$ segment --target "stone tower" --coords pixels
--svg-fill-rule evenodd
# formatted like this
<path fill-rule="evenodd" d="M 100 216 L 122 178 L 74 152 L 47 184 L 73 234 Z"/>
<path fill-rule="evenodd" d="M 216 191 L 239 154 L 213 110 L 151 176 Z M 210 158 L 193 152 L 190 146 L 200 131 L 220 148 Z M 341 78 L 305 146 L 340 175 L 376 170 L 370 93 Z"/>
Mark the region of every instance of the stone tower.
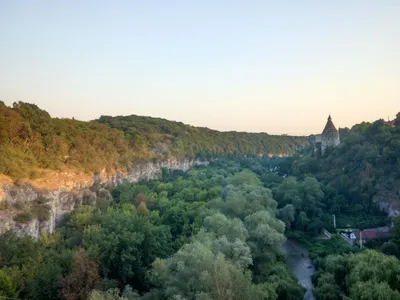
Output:
<path fill-rule="evenodd" d="M 335 127 L 332 121 L 332 119 L 330 115 L 329 116 L 327 122 L 323 131 L 321 135 L 320 144 L 321 142 L 321 155 L 325 155 L 324 154 L 327 148 L 333 148 L 339 145 L 340 143 L 340 139 L 338 130 Z"/>

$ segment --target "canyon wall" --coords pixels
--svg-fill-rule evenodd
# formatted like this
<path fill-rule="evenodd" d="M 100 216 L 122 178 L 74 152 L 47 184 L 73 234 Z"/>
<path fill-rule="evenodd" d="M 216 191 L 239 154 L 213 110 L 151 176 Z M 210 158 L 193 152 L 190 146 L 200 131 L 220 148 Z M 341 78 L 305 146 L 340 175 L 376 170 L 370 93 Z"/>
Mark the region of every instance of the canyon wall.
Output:
<path fill-rule="evenodd" d="M 182 160 L 170 159 L 158 162 L 146 161 L 137 164 L 130 170 L 117 170 L 111 173 L 103 171 L 98 174 L 90 174 L 73 171 L 50 172 L 45 176 L 35 180 L 14 183 L 9 180 L 0 182 L 0 196 L 2 207 L 0 211 L 0 234 L 12 229 L 20 234 L 27 234 L 36 238 L 41 234 L 53 232 L 66 214 L 70 212 L 77 206 L 81 204 L 94 204 L 99 199 L 112 200 L 112 196 L 105 186 L 115 186 L 124 182 L 136 182 L 143 179 L 158 179 L 162 173 L 162 169 L 186 171 L 196 165 L 207 165 L 209 161 L 193 160 L 186 159 Z M 27 217 L 29 209 L 36 209 L 38 213 L 31 218 Z M 46 218 L 40 217 L 41 210 L 47 209 Z"/>

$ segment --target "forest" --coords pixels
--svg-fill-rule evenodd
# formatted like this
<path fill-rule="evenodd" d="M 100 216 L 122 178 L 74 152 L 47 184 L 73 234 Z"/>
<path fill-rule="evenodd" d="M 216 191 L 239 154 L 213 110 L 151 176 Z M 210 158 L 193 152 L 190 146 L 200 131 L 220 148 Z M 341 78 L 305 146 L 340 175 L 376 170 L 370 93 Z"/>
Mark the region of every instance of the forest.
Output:
<path fill-rule="evenodd" d="M 270 189 L 264 187 L 261 179 L 254 173 L 242 167 L 238 162 L 227 160 L 216 163 L 211 166 L 195 168 L 186 173 L 178 172 L 164 172 L 163 179 L 135 184 L 123 184 L 112 190 L 114 201 L 102 201 L 94 207 L 82 206 L 67 217 L 64 226 L 51 236 L 43 236 L 37 240 L 27 237 L 18 237 L 11 232 L 0 237 L 0 288 L 2 296 L 23 299 L 300 299 L 305 292 L 288 271 L 279 246 L 285 239 L 285 223 L 278 219 L 279 209 Z"/>
<path fill-rule="evenodd" d="M 287 164 L 287 158 L 249 158 L 238 157 L 218 160 L 210 165 L 193 168 L 186 173 L 163 171 L 163 179 L 123 184 L 111 190 L 114 200 L 99 199 L 95 206 L 83 206 L 68 215 L 63 225 L 55 234 L 42 236 L 37 240 L 27 236 L 19 237 L 10 232 L 0 237 L 0 296 L 23 299 L 89 299 L 93 300 L 172 299 L 303 299 L 304 290 L 290 273 L 280 247 L 287 237 L 299 239 L 308 246 L 317 271 L 314 277 L 315 288 L 314 293 L 317 299 L 399 299 L 400 283 L 399 277 L 400 261 L 382 249 L 365 248 L 363 252 L 357 247 L 350 247 L 342 239 L 319 240 L 318 236 L 331 222 L 328 211 L 340 204 L 330 204 L 330 194 L 326 184 L 313 177 L 282 176 L 276 169 Z M 347 217 L 357 223 L 360 219 L 349 213 Z M 385 215 L 380 215 L 380 222 L 386 222 Z M 400 238 L 400 220 L 396 227 Z M 365 216 L 372 212 L 365 207 Z M 395 239 L 385 243 L 396 243 Z"/>
<path fill-rule="evenodd" d="M 220 132 L 204 128 L 194 127 L 180 123 L 157 118 L 133 116 L 115 118 L 103 116 L 96 121 L 84 122 L 72 119 L 65 119 L 53 118 L 45 111 L 33 104 L 18 102 L 9 107 L 0 101 L 0 173 L 9 176 L 15 180 L 41 177 L 41 170 L 62 170 L 66 168 L 73 168 L 86 172 L 98 172 L 104 169 L 111 170 L 118 168 L 129 168 L 135 165 L 135 161 L 144 159 L 189 158 L 197 158 L 231 154 L 249 155 L 254 154 L 293 154 L 296 150 L 309 144 L 307 137 L 300 137 L 269 135 L 265 133 Z"/>
<path fill-rule="evenodd" d="M 186 172 L 163 170 L 161 179 L 109 187 L 113 200 L 100 198 L 92 205 L 83 205 L 68 215 L 56 233 L 35 239 L 10 232 L 0 236 L 0 296 L 6 299 L 115 300 L 147 299 L 172 300 L 268 299 L 303 299 L 305 290 L 290 272 L 280 245 L 288 238 L 298 240 L 307 246 L 316 271 L 313 277 L 315 297 L 319 300 L 349 299 L 353 300 L 400 299 L 400 218 L 388 219 L 387 213 L 380 210 L 382 201 L 398 201 L 400 184 L 400 114 L 397 114 L 395 126 L 388 126 L 383 120 L 355 125 L 352 129 L 341 129 L 341 144 L 322 158 L 303 149 L 291 157 L 258 157 L 255 153 L 251 155 L 221 156 L 209 165 L 196 167 Z M 320 239 L 324 228 L 334 233 L 332 214 L 337 216 L 338 227 L 367 228 L 393 224 L 395 238 L 365 245 L 363 249 L 349 245 L 336 236 L 328 240 Z M 132 146 L 126 136 L 130 125 L 107 125 L 93 122 L 105 132 L 116 132 L 129 150 Z"/>
<path fill-rule="evenodd" d="M 327 155 L 321 159 L 316 156 L 307 155 L 302 157 L 298 155 L 289 158 L 283 171 L 298 178 L 303 178 L 307 176 L 312 176 L 327 186 L 326 193 L 332 195 L 327 204 L 331 206 L 330 213 L 339 215 L 340 226 L 344 226 L 352 221 L 340 216 L 352 215 L 360 217 L 359 223 L 366 219 L 363 213 L 367 213 L 371 222 L 371 217 L 379 213 L 379 204 L 391 204 L 395 206 L 400 204 L 400 125 L 400 113 L 398 113 L 395 122 L 395 126 L 389 126 L 382 120 L 378 120 L 372 123 L 363 122 L 354 126 L 350 130 L 346 128 L 340 131 L 341 144 L 336 149 L 331 149 Z M 371 226 L 373 224 L 365 224 L 364 228 Z"/>
<path fill-rule="evenodd" d="M 112 128 L 123 131 L 130 147 L 137 153 L 148 156 L 149 151 L 155 154 L 165 156 L 171 155 L 178 158 L 185 157 L 195 157 L 202 156 L 215 157 L 221 155 L 228 155 L 289 154 L 293 154 L 298 150 L 310 145 L 309 140 L 305 137 L 299 137 L 283 135 L 270 135 L 266 133 L 249 133 L 232 131 L 226 132 L 217 131 L 206 128 L 195 127 L 186 125 L 180 122 L 172 122 L 164 119 L 131 115 L 132 116 L 120 116 L 116 117 L 102 116 L 97 120 L 99 123 L 106 124 Z"/>

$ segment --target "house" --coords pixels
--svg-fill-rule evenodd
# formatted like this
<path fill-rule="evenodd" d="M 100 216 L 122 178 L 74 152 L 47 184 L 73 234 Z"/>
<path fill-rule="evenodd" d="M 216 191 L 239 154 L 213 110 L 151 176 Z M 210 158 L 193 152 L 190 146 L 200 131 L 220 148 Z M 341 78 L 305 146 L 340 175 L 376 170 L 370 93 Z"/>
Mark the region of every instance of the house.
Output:
<path fill-rule="evenodd" d="M 361 240 L 363 244 L 364 243 L 369 240 L 377 240 L 388 239 L 394 237 L 394 234 L 390 231 L 389 227 L 382 227 L 378 228 L 374 228 L 362 230 L 355 230 L 343 232 L 341 233 L 341 237 L 347 242 L 351 245 L 357 243 L 359 244 Z"/>
<path fill-rule="evenodd" d="M 385 121 L 385 123 L 386 125 L 391 127 L 395 127 L 395 120 L 387 120 L 389 121 Z"/>
<path fill-rule="evenodd" d="M 367 240 L 376 239 L 386 239 L 390 238 L 394 236 L 391 232 L 387 232 L 371 231 L 359 231 L 354 233 L 356 240 L 360 240 L 360 237 L 363 241 Z"/>

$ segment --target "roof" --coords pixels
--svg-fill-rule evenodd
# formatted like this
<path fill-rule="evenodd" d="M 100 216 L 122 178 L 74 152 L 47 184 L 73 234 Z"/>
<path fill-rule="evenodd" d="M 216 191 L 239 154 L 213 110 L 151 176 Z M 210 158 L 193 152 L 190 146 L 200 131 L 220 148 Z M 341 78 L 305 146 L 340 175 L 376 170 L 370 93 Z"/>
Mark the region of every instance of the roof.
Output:
<path fill-rule="evenodd" d="M 323 131 L 322 134 L 323 135 L 331 133 L 338 133 L 338 132 L 332 121 L 332 119 L 330 115 L 329 116 L 327 122 Z"/>
<path fill-rule="evenodd" d="M 395 120 L 390 120 L 392 121 L 388 121 L 384 122 L 386 123 L 386 125 L 394 127 L 395 125 Z"/>
<path fill-rule="evenodd" d="M 362 231 L 362 232 L 361 236 L 363 240 L 372 239 L 385 239 L 390 238 L 394 236 L 393 233 L 386 231 L 387 232 L 383 231 L 375 230 L 377 231 L 370 230 L 366 230 L 368 231 Z M 360 231 L 355 231 L 354 234 L 356 239 L 360 239 Z"/>

